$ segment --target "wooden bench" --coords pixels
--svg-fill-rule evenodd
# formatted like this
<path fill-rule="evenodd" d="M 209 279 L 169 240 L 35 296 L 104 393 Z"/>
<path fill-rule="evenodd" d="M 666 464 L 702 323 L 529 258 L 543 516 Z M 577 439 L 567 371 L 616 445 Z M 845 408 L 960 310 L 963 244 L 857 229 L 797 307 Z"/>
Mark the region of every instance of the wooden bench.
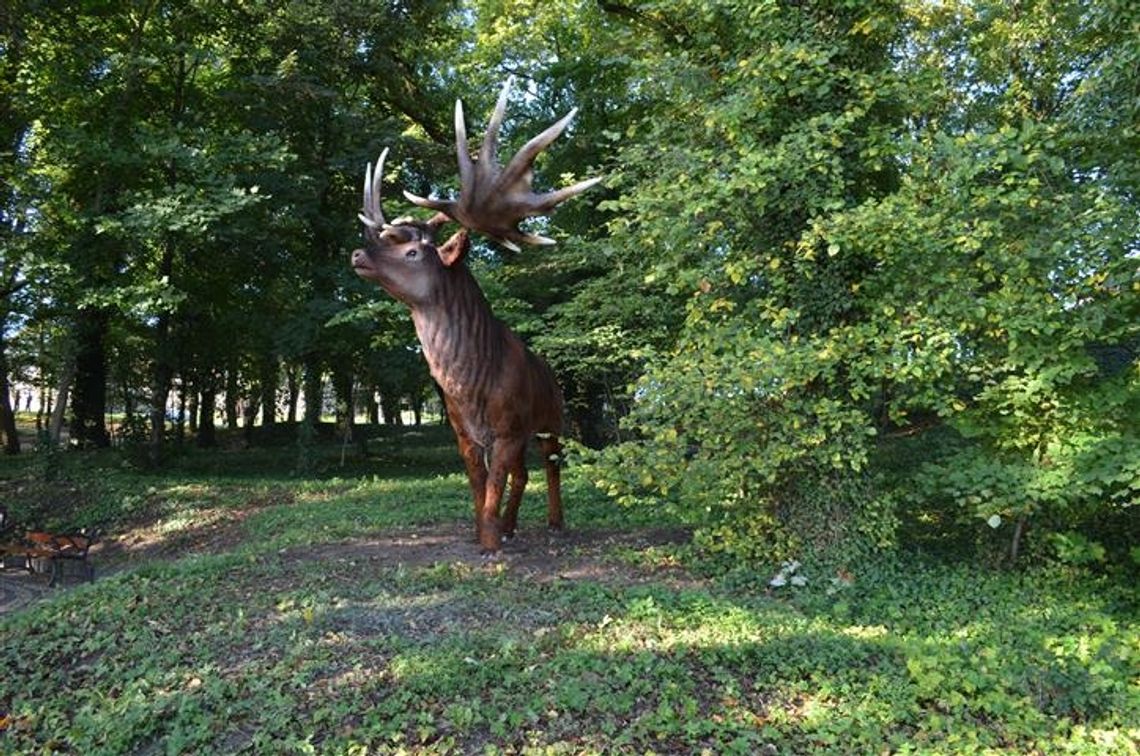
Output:
<path fill-rule="evenodd" d="M 0 563 L 7 567 L 7 557 L 19 557 L 22 561 L 21 567 L 30 572 L 37 572 L 35 560 L 47 560 L 51 566 L 51 574 L 49 586 L 55 586 L 63 575 L 63 565 L 69 562 L 82 564 L 85 576 L 89 581 L 94 579 L 94 567 L 88 559 L 89 548 L 98 541 L 98 531 L 84 529 L 74 533 L 58 534 L 43 532 L 28 532 L 22 541 L 14 543 L 0 544 Z M 6 510 L 0 509 L 0 535 L 11 528 Z"/>

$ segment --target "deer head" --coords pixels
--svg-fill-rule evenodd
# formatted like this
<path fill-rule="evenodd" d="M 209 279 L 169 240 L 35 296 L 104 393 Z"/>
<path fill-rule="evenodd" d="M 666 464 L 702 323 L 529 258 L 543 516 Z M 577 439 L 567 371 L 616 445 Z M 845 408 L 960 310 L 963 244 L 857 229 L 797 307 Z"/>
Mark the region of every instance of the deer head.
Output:
<path fill-rule="evenodd" d="M 549 214 L 557 205 L 597 184 L 600 176 L 549 193 L 537 194 L 532 189 L 533 163 L 540 152 L 552 143 L 577 113 L 577 108 L 526 143 L 503 169 L 497 162 L 498 136 L 513 80 L 509 78 L 502 90 L 486 130 L 477 160 L 469 154 L 462 102 L 457 99 L 455 107 L 456 150 L 460 177 L 460 197 L 446 200 L 422 198 L 405 191 L 407 199 L 417 205 L 438 211 L 431 219 L 422 222 L 406 216 L 387 222 L 381 210 L 381 187 L 386 148 L 375 163 L 367 166 L 363 191 L 363 212 L 358 216 L 365 226 L 366 247 L 352 253 L 353 269 L 363 277 L 376 281 L 396 297 L 411 306 L 431 295 L 432 272 L 451 267 L 463 259 L 470 246 L 466 230 L 476 231 L 517 252 L 519 243 L 547 245 L 555 243 L 551 239 L 519 230 L 518 224 L 527 217 Z M 443 246 L 436 248 L 435 234 L 450 219 L 464 227 Z"/>

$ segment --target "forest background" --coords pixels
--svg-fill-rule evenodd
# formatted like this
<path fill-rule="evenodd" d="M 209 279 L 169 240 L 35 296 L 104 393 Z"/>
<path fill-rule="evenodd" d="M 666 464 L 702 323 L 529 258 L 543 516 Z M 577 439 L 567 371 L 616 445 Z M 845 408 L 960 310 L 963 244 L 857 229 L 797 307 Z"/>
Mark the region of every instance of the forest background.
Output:
<path fill-rule="evenodd" d="M 16 427 L 16 386 L 42 397 L 39 446 L 121 447 L 132 464 L 161 469 L 184 443 L 217 444 L 216 418 L 253 444 L 275 427 L 297 431 L 297 467 L 309 465 L 327 391 L 343 439 L 361 416 L 394 419 L 435 397 L 403 307 L 353 276 L 347 255 L 359 242 L 359 184 L 365 163 L 392 147 L 386 184 L 424 195 L 452 192 L 451 104 L 459 96 L 479 124 L 507 74 L 517 79 L 503 141 L 515 145 L 574 106 L 581 110 L 570 131 L 537 165 L 542 186 L 603 174 L 605 183 L 536 226 L 560 245 L 512 255 L 483 242 L 471 262 L 496 312 L 553 364 L 567 395 L 575 464 L 616 501 L 681 512 L 695 524 L 697 546 L 732 563 L 816 555 L 845 564 L 896 542 L 901 526 L 952 538 L 998 562 L 1030 558 L 1127 567 L 1140 557 L 1135 504 L 1140 486 L 1140 233 L 1140 11 L 1124 0 L 783 2 L 754 0 L 317 2 L 9 1 L 0 13 L 0 425 L 7 453 L 26 451 Z"/>

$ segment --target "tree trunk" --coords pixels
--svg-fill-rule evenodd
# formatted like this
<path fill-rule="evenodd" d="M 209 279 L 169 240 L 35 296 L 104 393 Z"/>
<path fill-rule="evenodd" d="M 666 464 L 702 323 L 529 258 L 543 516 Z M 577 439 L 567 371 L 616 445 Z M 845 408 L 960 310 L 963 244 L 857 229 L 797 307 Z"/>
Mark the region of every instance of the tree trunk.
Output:
<path fill-rule="evenodd" d="M 226 373 L 226 381 L 224 405 L 227 430 L 234 431 L 238 428 L 239 420 L 239 409 L 238 405 L 240 396 L 238 381 L 238 374 L 236 368 L 230 368 Z"/>
<path fill-rule="evenodd" d="M 355 415 L 353 398 L 354 384 L 351 372 L 347 369 L 336 369 L 333 374 L 334 389 L 336 396 L 336 416 L 337 428 L 341 438 L 348 444 L 353 440 L 355 421 Z"/>
<path fill-rule="evenodd" d="M 201 412 L 200 392 L 192 383 L 184 388 L 187 398 L 187 421 L 189 428 L 189 433 L 197 438 L 200 426 L 199 419 Z"/>
<path fill-rule="evenodd" d="M 136 413 L 136 404 L 133 391 L 128 378 L 129 371 L 121 370 L 119 383 L 121 389 L 123 405 L 123 413 L 124 417 L 129 418 L 134 417 Z"/>
<path fill-rule="evenodd" d="M 50 402 L 46 371 L 40 368 L 38 379 L 37 391 L 39 398 L 39 402 L 35 419 L 35 426 L 38 434 L 44 430 L 50 411 L 47 406 Z M 39 342 L 39 353 L 42 359 L 45 349 L 45 341 L 43 335 L 43 330 L 41 327 Z"/>
<path fill-rule="evenodd" d="M 109 447 L 110 439 L 105 422 L 107 374 L 105 343 L 109 326 L 109 316 L 106 311 L 95 309 L 85 309 L 80 312 L 75 324 L 76 348 L 74 385 L 71 400 L 70 437 L 72 442 L 80 446 Z"/>
<path fill-rule="evenodd" d="M 440 409 L 440 414 L 439 425 L 445 425 L 450 421 L 448 421 L 446 405 L 446 399 L 441 385 L 433 379 L 432 384 L 438 398 Z"/>
<path fill-rule="evenodd" d="M 260 396 L 251 389 L 251 394 L 247 397 L 243 407 L 242 422 L 242 429 L 243 437 L 247 446 L 252 445 L 253 437 L 253 432 L 257 415 L 260 409 Z"/>
<path fill-rule="evenodd" d="M 1011 563 L 1016 563 L 1019 555 L 1020 545 L 1027 523 L 1027 516 L 1021 515 L 1016 524 L 1010 548 L 1010 559 Z"/>
<path fill-rule="evenodd" d="M 298 442 L 298 451 L 297 472 L 304 473 L 312 471 L 315 466 L 315 444 L 322 407 L 322 384 L 321 367 L 318 359 L 314 356 L 308 356 L 305 361 L 304 368 L 303 387 L 305 407 L 303 420 L 299 424 L 297 432 Z"/>
<path fill-rule="evenodd" d="M 276 415 L 279 374 L 278 366 L 276 358 L 271 356 L 264 360 L 262 364 L 260 380 L 261 425 L 265 428 L 272 428 L 276 422 Z"/>
<path fill-rule="evenodd" d="M 48 431 L 49 442 L 54 445 L 58 445 L 62 437 L 62 431 L 76 370 L 74 362 L 68 362 L 64 367 L 60 375 L 54 406 L 50 409 L 50 419 Z M 51 397 L 49 391 L 48 400 L 50 405 Z"/>
<path fill-rule="evenodd" d="M 381 394 L 380 401 L 384 421 L 386 425 L 402 426 L 402 417 L 400 409 L 401 405 L 400 397 L 389 394 Z"/>
<path fill-rule="evenodd" d="M 380 406 L 376 399 L 376 391 L 374 387 L 369 391 L 367 398 L 367 407 L 369 423 L 374 426 L 379 425 L 380 421 Z"/>
<path fill-rule="evenodd" d="M 576 401 L 567 403 L 574 426 L 580 441 L 589 448 L 600 449 L 612 440 L 612 430 L 606 420 L 605 405 L 605 393 L 597 386 L 585 386 Z"/>
<path fill-rule="evenodd" d="M 322 415 L 323 403 L 323 384 L 320 364 L 314 357 L 306 361 L 303 381 L 304 415 L 303 422 L 315 429 L 319 424 Z"/>
<path fill-rule="evenodd" d="M 148 447 L 148 460 L 152 467 L 158 467 L 163 463 L 166 441 L 166 414 L 175 372 L 172 358 L 173 348 L 170 337 L 171 327 L 171 316 L 167 313 L 161 313 L 157 318 L 153 336 L 150 402 L 150 437 Z M 168 244 L 164 249 L 163 258 L 160 264 L 160 272 L 169 276 L 173 263 L 173 250 Z"/>
<path fill-rule="evenodd" d="M 184 380 L 179 382 L 178 392 L 177 390 L 178 406 L 175 427 L 175 434 L 176 444 L 180 447 L 185 443 L 185 439 L 187 422 L 189 407 L 192 402 L 192 395 L 189 388 Z"/>
<path fill-rule="evenodd" d="M 150 435 L 148 453 L 149 462 L 154 468 L 162 465 L 166 434 L 166 408 L 169 396 L 173 372 L 165 360 L 157 359 L 153 367 L 152 374 L 150 420 Z M 156 341 L 161 341 L 163 329 L 160 325 L 156 332 Z"/>
<path fill-rule="evenodd" d="M 8 366 L 5 341 L 3 340 L 4 326 L 0 322 L 0 433 L 4 438 L 4 454 L 15 454 L 20 453 L 20 443 L 10 396 L 10 384 L 8 374 Z"/>
<path fill-rule="evenodd" d="M 418 427 L 422 425 L 422 416 L 424 404 L 424 400 L 422 394 L 417 394 L 412 397 L 412 406 L 414 417 L 414 425 Z"/>
<path fill-rule="evenodd" d="M 286 371 L 286 375 L 288 399 L 286 420 L 291 423 L 296 423 L 298 419 L 297 415 L 299 402 L 298 369 L 294 366 L 290 366 Z"/>
<path fill-rule="evenodd" d="M 196 445 L 201 448 L 210 448 L 216 446 L 216 431 L 214 421 L 214 417 L 216 406 L 216 388 L 213 380 L 207 379 L 203 383 L 199 396 Z"/>

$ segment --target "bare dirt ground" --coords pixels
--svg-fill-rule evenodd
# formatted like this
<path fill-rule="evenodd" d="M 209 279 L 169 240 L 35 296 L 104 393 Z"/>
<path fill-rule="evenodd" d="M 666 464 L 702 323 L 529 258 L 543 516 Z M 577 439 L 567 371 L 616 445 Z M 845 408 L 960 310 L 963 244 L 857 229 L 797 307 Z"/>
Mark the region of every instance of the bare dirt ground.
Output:
<path fill-rule="evenodd" d="M 48 578 L 43 575 L 34 575 L 18 569 L 10 568 L 0 572 L 0 615 L 22 608 L 48 595 L 55 589 L 47 587 Z"/>
<path fill-rule="evenodd" d="M 500 554 L 492 560 L 482 557 L 469 521 L 395 529 L 367 537 L 307 547 L 288 548 L 278 554 L 286 563 L 301 568 L 308 563 L 327 561 L 370 565 L 380 568 L 402 566 L 413 568 L 446 563 L 506 571 L 523 579 L 541 582 L 559 580 L 588 580 L 610 584 L 665 583 L 680 587 L 695 585 L 700 581 L 674 564 L 664 552 L 654 559 L 634 558 L 655 548 L 683 543 L 690 535 L 681 529 L 646 529 L 615 532 L 592 529 L 571 529 L 554 533 L 540 527 L 521 528 L 516 537 L 506 542 Z M 142 528 L 114 537 L 94 546 L 90 555 L 98 575 L 107 576 L 155 560 L 170 560 L 191 554 L 222 553 L 236 547 L 244 537 L 242 523 L 249 511 L 232 510 L 188 538 L 184 534 L 173 544 Z M 0 572 L 0 614 L 15 611 L 60 590 L 67 590 L 83 582 L 81 576 L 65 576 L 58 587 L 47 588 L 48 577 L 10 568 Z"/>
<path fill-rule="evenodd" d="M 622 553 L 630 554 L 685 542 L 690 535 L 681 529 L 646 529 L 617 532 L 588 529 L 570 529 L 555 533 L 541 528 L 521 528 L 515 538 L 506 541 L 500 554 L 490 559 L 482 556 L 471 524 L 466 521 L 446 524 L 394 530 L 379 536 L 287 550 L 283 555 L 286 560 L 300 562 L 334 560 L 367 562 L 379 567 L 416 567 L 443 563 L 502 569 L 539 581 L 562 579 L 587 579 L 603 582 L 692 582 L 693 578 L 665 558 L 652 565 L 635 564 L 637 560 L 621 558 Z"/>

